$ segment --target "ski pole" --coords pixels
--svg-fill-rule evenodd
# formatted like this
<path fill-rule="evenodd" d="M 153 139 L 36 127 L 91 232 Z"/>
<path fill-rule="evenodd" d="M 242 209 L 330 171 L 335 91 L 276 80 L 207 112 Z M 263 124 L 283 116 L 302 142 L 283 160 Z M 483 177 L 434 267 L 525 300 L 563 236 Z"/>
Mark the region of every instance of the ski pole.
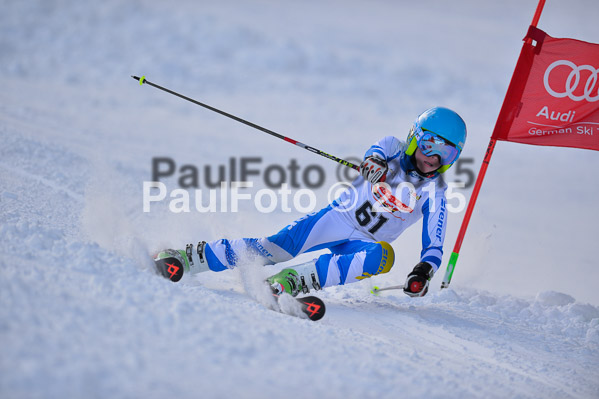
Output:
<path fill-rule="evenodd" d="M 215 112 L 266 133 L 319 155 L 327 158 L 358 171 L 359 171 L 359 166 L 327 153 L 280 134 L 248 121 L 223 111 L 173 91 L 148 81 L 143 75 L 142 77 L 132 76 L 135 80 L 139 81 L 140 85 L 146 84 L 171 94 Z"/>
<path fill-rule="evenodd" d="M 372 290 L 371 291 L 372 294 L 378 295 L 378 293 L 382 291 L 389 290 L 399 289 L 403 290 L 404 286 L 403 284 L 401 285 L 392 286 L 381 288 L 377 287 L 379 286 L 374 286 Z"/>

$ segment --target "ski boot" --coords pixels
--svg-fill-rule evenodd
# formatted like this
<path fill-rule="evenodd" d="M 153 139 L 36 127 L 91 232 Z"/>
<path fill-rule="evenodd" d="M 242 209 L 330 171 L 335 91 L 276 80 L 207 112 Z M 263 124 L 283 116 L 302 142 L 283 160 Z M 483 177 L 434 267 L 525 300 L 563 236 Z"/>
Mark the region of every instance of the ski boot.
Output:
<path fill-rule="evenodd" d="M 280 272 L 268 278 L 267 281 L 270 285 L 274 295 L 278 296 L 284 293 L 287 293 L 295 297 L 300 293 L 309 293 L 311 289 L 318 290 L 322 289 L 319 279 L 315 264 L 315 260 L 309 262 L 281 270 Z"/>
<path fill-rule="evenodd" d="M 206 241 L 200 241 L 195 249 L 193 244 L 188 244 L 185 250 L 180 250 L 168 249 L 161 251 L 153 257 L 157 270 L 160 274 L 174 282 L 180 281 L 184 273 L 194 274 L 210 270 L 208 264 L 205 258 L 204 251 Z"/>

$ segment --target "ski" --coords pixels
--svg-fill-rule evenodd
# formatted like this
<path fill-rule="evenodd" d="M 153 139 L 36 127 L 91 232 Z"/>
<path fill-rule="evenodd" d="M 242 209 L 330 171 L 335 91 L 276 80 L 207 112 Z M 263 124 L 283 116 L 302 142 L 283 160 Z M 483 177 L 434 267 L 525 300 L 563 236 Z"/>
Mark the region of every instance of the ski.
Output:
<path fill-rule="evenodd" d="M 173 282 L 177 282 L 181 280 L 186 269 L 185 261 L 183 257 L 185 255 L 183 251 L 169 250 L 168 249 L 153 257 L 156 270 L 159 274 Z M 310 320 L 315 321 L 319 320 L 324 316 L 326 309 L 324 302 L 320 298 L 313 296 L 306 296 L 299 298 L 291 297 L 301 305 L 301 310 Z M 281 296 L 274 292 L 273 295 L 276 299 L 281 309 L 280 302 Z M 281 311 L 282 313 L 294 316 L 294 314 Z"/>
<path fill-rule="evenodd" d="M 181 263 L 182 258 L 178 251 L 169 249 L 162 252 L 158 255 L 155 255 L 153 260 L 157 271 L 160 274 L 164 277 L 174 282 L 178 282 L 183 277 L 184 269 L 185 268 L 182 262 Z"/>
<path fill-rule="evenodd" d="M 306 296 L 302 297 L 291 297 L 300 304 L 302 313 L 306 315 L 309 319 L 313 321 L 317 321 L 324 317 L 326 311 L 326 307 L 324 303 L 320 298 L 313 296 Z M 281 308 L 280 301 L 281 297 L 273 293 L 273 294 L 279 303 L 279 308 Z M 286 312 L 282 311 L 280 312 L 289 315 L 294 316 L 296 315 L 292 313 Z"/>

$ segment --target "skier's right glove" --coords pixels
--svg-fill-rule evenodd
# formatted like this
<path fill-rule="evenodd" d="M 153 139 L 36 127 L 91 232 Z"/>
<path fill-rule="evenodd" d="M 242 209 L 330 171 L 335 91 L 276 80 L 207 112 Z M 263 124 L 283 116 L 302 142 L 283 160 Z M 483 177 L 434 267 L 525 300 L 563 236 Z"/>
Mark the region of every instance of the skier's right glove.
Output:
<path fill-rule="evenodd" d="M 361 163 L 360 168 L 360 172 L 364 179 L 368 181 L 373 184 L 380 182 L 385 182 L 386 174 L 388 170 L 388 166 L 385 160 L 375 156 L 369 156 Z"/>
<path fill-rule="evenodd" d="M 433 277 L 434 271 L 433 267 L 429 263 L 425 262 L 421 262 L 416 265 L 411 273 L 407 277 L 406 281 L 404 285 L 404 293 L 412 297 L 421 297 L 425 295 L 428 291 L 429 280 Z"/>

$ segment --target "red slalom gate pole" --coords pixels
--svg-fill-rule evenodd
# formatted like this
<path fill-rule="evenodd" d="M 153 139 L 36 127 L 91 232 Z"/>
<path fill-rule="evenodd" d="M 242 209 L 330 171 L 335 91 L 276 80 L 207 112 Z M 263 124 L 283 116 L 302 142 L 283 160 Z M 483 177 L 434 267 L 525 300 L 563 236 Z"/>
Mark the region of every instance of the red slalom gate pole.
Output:
<path fill-rule="evenodd" d="M 539 0 L 535 14 L 531 23 L 532 26 L 536 27 L 540 18 L 543 8 L 545 4 L 545 0 Z"/>
<path fill-rule="evenodd" d="M 463 240 L 475 205 L 491 158 L 493 153 L 496 141 L 494 132 L 489 143 L 469 202 L 454 248 L 450 257 L 444 278 L 441 285 L 441 289 L 449 287 L 455 268 Z M 540 18 L 543 8 L 545 4 L 545 0 L 539 0 L 531 25 L 536 27 Z M 531 39 L 527 38 L 525 43 L 530 44 Z M 501 117 L 501 110 L 499 115 L 498 122 Z M 507 100 L 508 96 L 504 100 L 504 105 Z M 511 79 L 514 80 L 515 72 Z M 516 65 L 515 71 L 518 69 Z M 510 82 L 510 87 L 513 85 Z"/>
<path fill-rule="evenodd" d="M 483 162 L 473 189 L 472 195 L 467 208 L 453 251 L 450 257 L 444 278 L 441 285 L 441 288 L 446 288 L 448 287 L 453 275 L 461 247 L 475 204 L 491 158 L 493 153 L 496 141 L 494 138 L 491 138 L 488 145 Z"/>

